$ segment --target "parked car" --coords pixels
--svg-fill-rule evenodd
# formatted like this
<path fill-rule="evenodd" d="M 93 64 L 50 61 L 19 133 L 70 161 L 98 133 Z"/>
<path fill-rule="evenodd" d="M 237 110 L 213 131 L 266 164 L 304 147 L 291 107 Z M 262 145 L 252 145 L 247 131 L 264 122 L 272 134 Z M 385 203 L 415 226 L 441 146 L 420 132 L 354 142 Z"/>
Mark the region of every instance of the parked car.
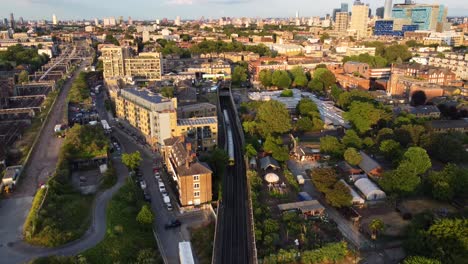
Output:
<path fill-rule="evenodd" d="M 145 191 L 143 192 L 144 198 L 144 200 L 148 202 L 151 202 L 151 196 Z"/>
<path fill-rule="evenodd" d="M 167 204 L 166 205 L 168 211 L 172 211 L 173 209 L 172 204 L 169 203 Z"/>
<path fill-rule="evenodd" d="M 170 204 L 170 198 L 167 194 L 163 194 L 163 200 L 165 204 Z"/>
<path fill-rule="evenodd" d="M 305 183 L 305 180 L 303 176 L 301 175 L 297 175 L 296 177 L 299 184 L 302 185 Z"/>
<path fill-rule="evenodd" d="M 177 227 L 181 226 L 181 221 L 177 219 L 173 219 L 175 220 L 171 220 L 169 223 L 165 224 L 165 229 L 177 228 Z"/>
<path fill-rule="evenodd" d="M 166 193 L 166 189 L 163 183 L 161 182 L 159 182 L 159 189 L 161 193 Z"/>

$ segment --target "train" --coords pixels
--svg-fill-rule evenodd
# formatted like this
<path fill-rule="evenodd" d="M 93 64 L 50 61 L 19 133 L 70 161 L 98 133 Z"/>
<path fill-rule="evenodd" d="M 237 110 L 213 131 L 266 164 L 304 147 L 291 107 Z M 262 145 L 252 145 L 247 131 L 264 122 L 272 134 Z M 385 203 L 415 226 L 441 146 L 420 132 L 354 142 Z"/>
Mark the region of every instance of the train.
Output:
<path fill-rule="evenodd" d="M 228 151 L 229 161 L 229 165 L 232 166 L 235 164 L 234 153 L 234 146 L 233 137 L 232 128 L 228 114 L 227 110 L 225 110 L 223 111 L 226 127 L 227 133 Z"/>

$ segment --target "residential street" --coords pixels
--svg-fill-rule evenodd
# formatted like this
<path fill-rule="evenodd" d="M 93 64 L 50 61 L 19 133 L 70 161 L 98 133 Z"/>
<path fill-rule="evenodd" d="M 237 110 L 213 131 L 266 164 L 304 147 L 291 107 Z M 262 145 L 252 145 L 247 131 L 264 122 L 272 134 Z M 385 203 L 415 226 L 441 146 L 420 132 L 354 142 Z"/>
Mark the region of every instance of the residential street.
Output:
<path fill-rule="evenodd" d="M 299 163 L 293 160 L 288 160 L 288 167 L 294 175 L 303 175 L 306 179 L 305 183 L 302 188 L 302 190 L 307 192 L 314 198 L 320 201 L 322 205 L 326 208 L 326 212 L 330 218 L 336 222 L 339 229 L 342 233 L 355 247 L 360 249 L 370 245 L 370 241 L 360 233 L 358 229 L 349 221 L 342 216 L 338 211 L 329 205 L 325 202 L 323 197 L 315 188 L 313 184 L 305 171 L 306 168 L 302 167 Z"/>

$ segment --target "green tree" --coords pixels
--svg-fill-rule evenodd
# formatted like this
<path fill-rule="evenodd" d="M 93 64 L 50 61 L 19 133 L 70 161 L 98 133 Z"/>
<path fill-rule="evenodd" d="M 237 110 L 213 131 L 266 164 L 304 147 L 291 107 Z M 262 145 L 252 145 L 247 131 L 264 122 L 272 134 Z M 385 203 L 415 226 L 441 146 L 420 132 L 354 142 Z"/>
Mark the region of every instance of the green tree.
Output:
<path fill-rule="evenodd" d="M 348 109 L 352 102 L 358 101 L 363 102 L 375 102 L 374 98 L 373 97 L 369 92 L 360 90 L 352 90 L 349 92 L 343 92 L 339 95 L 337 103 L 342 109 L 346 111 Z"/>
<path fill-rule="evenodd" d="M 138 151 L 136 151 L 132 153 L 123 153 L 122 156 L 122 162 L 128 169 L 133 171 L 140 166 L 140 164 L 142 160 L 141 153 Z"/>
<path fill-rule="evenodd" d="M 297 122 L 296 126 L 298 131 L 306 132 L 311 131 L 314 129 L 314 125 L 312 121 L 309 117 L 301 117 Z"/>
<path fill-rule="evenodd" d="M 111 34 L 107 34 L 105 38 L 105 43 L 113 44 L 117 46 L 120 46 L 120 44 L 118 40 Z"/>
<path fill-rule="evenodd" d="M 257 125 L 255 121 L 244 121 L 242 124 L 243 128 L 245 132 L 252 136 L 256 133 Z"/>
<path fill-rule="evenodd" d="M 262 135 L 266 135 L 278 133 L 279 134 L 285 133 L 291 130 L 292 127 L 289 113 L 284 104 L 274 100 L 271 100 L 264 103 L 259 107 L 256 118 L 258 122 L 257 127 L 260 131 Z"/>
<path fill-rule="evenodd" d="M 290 89 L 285 89 L 281 92 L 280 97 L 293 97 L 294 94 L 292 90 Z"/>
<path fill-rule="evenodd" d="M 317 112 L 319 111 L 317 106 L 312 100 L 307 98 L 302 98 L 304 99 L 301 99 L 296 107 L 296 109 L 297 113 L 304 116 L 309 115 L 311 115 L 312 112 Z"/>
<path fill-rule="evenodd" d="M 272 74 L 270 70 L 265 69 L 261 71 L 260 70 L 259 77 L 260 82 L 264 87 L 268 87 L 272 86 Z"/>
<path fill-rule="evenodd" d="M 161 88 L 161 95 L 168 98 L 173 98 L 174 96 L 174 87 L 171 87 L 168 86 Z"/>
<path fill-rule="evenodd" d="M 373 219 L 369 224 L 369 228 L 371 231 L 372 235 L 372 239 L 374 239 L 374 241 L 377 237 L 377 234 L 383 231 L 385 227 L 384 222 L 380 219 Z"/>
<path fill-rule="evenodd" d="M 348 207 L 352 205 L 352 196 L 350 193 L 350 191 L 347 186 L 343 183 L 339 181 L 333 185 L 333 188 L 328 189 L 325 194 L 325 197 L 328 203 L 334 207 L 340 208 L 343 207 Z"/>
<path fill-rule="evenodd" d="M 416 174 L 410 170 L 412 166 L 408 163 L 402 163 L 396 170 L 385 172 L 381 180 L 380 179 L 380 184 L 385 191 L 392 193 L 396 193 L 402 195 L 408 194 L 413 192 L 419 185 L 421 181 L 420 177 Z"/>
<path fill-rule="evenodd" d="M 232 83 L 238 85 L 247 80 L 247 71 L 244 67 L 240 66 L 236 66 L 232 74 Z"/>
<path fill-rule="evenodd" d="M 21 84 L 30 82 L 29 81 L 29 75 L 28 71 L 24 70 L 22 70 L 18 76 L 18 82 Z"/>
<path fill-rule="evenodd" d="M 313 79 L 315 79 L 322 83 L 325 90 L 330 90 L 332 86 L 332 85 L 336 83 L 336 79 L 334 75 L 330 70 L 324 68 L 320 68 L 315 70 L 313 75 Z"/>
<path fill-rule="evenodd" d="M 310 91 L 319 95 L 321 95 L 325 94 L 326 91 L 325 91 L 323 83 L 321 82 L 317 79 L 312 79 L 308 84 L 307 86 Z"/>
<path fill-rule="evenodd" d="M 314 185 L 320 192 L 325 193 L 338 181 L 336 174 L 336 172 L 331 168 L 315 168 L 312 172 L 312 181 Z"/>
<path fill-rule="evenodd" d="M 457 166 L 453 164 L 447 164 L 442 171 L 431 171 L 428 176 L 427 181 L 433 197 L 436 199 L 444 201 L 451 201 L 455 197 L 465 198 L 467 195 L 465 191 L 468 186 L 468 170 Z"/>
<path fill-rule="evenodd" d="M 398 160 L 400 157 L 402 153 L 402 149 L 400 144 L 394 140 L 390 139 L 388 139 L 381 142 L 380 145 L 379 149 L 384 155 L 388 160 Z"/>
<path fill-rule="evenodd" d="M 399 166 L 406 165 L 406 169 L 410 169 L 407 171 L 416 175 L 420 175 L 423 174 L 432 166 L 430 158 L 425 149 L 418 147 L 411 147 L 404 153 L 402 163 L 401 162 Z"/>
<path fill-rule="evenodd" d="M 395 44 L 385 48 L 384 57 L 389 63 L 395 62 L 399 59 L 403 61 L 407 61 L 412 57 L 412 53 L 409 51 L 407 46 L 405 45 Z"/>
<path fill-rule="evenodd" d="M 143 205 L 136 218 L 137 222 L 143 225 L 148 226 L 152 225 L 153 221 L 154 221 L 154 217 L 153 213 L 150 208 L 146 203 L 145 205 Z"/>
<path fill-rule="evenodd" d="M 280 88 L 289 88 L 291 84 L 291 79 L 289 75 L 286 71 L 278 70 L 280 71 L 275 71 L 272 75 L 272 84 Z"/>
<path fill-rule="evenodd" d="M 251 158 L 257 156 L 257 152 L 253 145 L 251 144 L 247 144 L 245 150 L 246 153 L 249 158 Z"/>
<path fill-rule="evenodd" d="M 458 261 L 466 260 L 468 257 L 468 219 L 439 219 L 441 220 L 436 220 L 434 224 L 430 226 L 427 233 L 433 252 L 437 258 L 445 260 L 450 263 L 462 263 Z"/>
<path fill-rule="evenodd" d="M 362 157 L 358 151 L 354 148 L 350 147 L 344 153 L 344 157 L 347 162 L 352 165 L 357 165 L 362 161 Z"/>
<path fill-rule="evenodd" d="M 294 85 L 297 87 L 303 87 L 307 86 L 308 82 L 308 80 L 306 76 L 302 67 L 301 66 L 297 66 L 290 70 L 290 74 L 291 73 L 293 77 Z"/>
<path fill-rule="evenodd" d="M 362 147 L 362 141 L 358 134 L 353 130 L 350 129 L 346 131 L 345 134 L 342 139 L 342 143 L 347 147 L 352 147 L 357 149 L 361 149 Z"/>
<path fill-rule="evenodd" d="M 331 94 L 330 92 L 331 97 L 335 103 L 336 102 L 337 102 L 340 96 L 344 91 L 344 90 L 340 88 L 335 84 L 336 85 L 332 85 L 331 90 Z"/>
<path fill-rule="evenodd" d="M 420 145 L 420 141 L 422 136 L 425 132 L 425 128 L 423 126 L 419 125 L 407 124 L 408 125 L 404 125 L 399 128 L 395 130 L 395 136 L 396 140 L 400 142 L 403 146 L 406 146 L 411 145 L 416 146 Z"/>
<path fill-rule="evenodd" d="M 366 133 L 382 119 L 388 118 L 390 116 L 382 109 L 376 108 L 373 104 L 365 102 L 356 101 L 351 104 L 349 111 L 344 114 L 345 119 L 351 122 L 358 132 L 362 134 Z"/>
<path fill-rule="evenodd" d="M 339 157 L 343 154 L 344 150 L 344 147 L 339 141 L 336 137 L 330 136 L 320 137 L 320 146 L 321 152 L 331 154 L 337 157 Z"/>

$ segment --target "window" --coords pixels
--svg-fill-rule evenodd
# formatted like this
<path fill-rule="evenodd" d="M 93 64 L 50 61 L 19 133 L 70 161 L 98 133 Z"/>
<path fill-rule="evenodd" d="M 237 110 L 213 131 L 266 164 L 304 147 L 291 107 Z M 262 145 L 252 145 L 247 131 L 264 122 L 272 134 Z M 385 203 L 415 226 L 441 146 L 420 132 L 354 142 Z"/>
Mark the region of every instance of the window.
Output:
<path fill-rule="evenodd" d="M 196 189 L 200 189 L 200 184 L 198 183 L 194 183 L 194 187 L 192 188 Z"/>
<path fill-rule="evenodd" d="M 195 191 L 194 193 L 194 197 L 200 197 L 200 192 L 199 191 Z"/>
<path fill-rule="evenodd" d="M 193 181 L 200 181 L 200 176 L 198 175 L 194 175 L 193 177 Z"/>

